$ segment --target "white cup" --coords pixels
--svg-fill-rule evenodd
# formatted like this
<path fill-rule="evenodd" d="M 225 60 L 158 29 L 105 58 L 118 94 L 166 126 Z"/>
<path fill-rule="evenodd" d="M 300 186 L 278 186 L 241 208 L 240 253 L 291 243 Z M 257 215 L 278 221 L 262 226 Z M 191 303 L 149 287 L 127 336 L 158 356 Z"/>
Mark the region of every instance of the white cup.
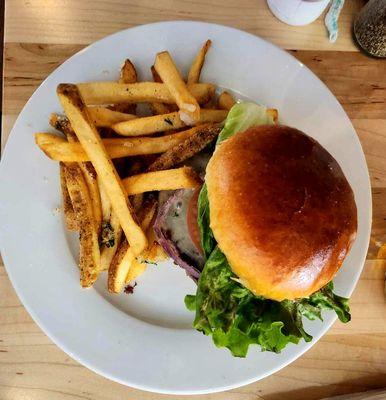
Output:
<path fill-rule="evenodd" d="M 330 0 L 266 0 L 271 11 L 278 19 L 287 24 L 297 26 L 309 24 L 318 18 L 326 8 Z"/>

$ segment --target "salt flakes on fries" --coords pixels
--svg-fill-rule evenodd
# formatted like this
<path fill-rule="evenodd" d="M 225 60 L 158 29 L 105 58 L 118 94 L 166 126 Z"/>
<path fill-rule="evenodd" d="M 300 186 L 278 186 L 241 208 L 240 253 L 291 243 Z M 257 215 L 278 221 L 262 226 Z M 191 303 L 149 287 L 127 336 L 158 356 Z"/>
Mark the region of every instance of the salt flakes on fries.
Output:
<path fill-rule="evenodd" d="M 185 82 L 169 52 L 165 51 L 157 54 L 151 70 L 154 82 L 139 82 L 136 68 L 129 59 L 125 60 L 120 71 L 119 80 L 115 82 L 95 82 L 58 85 L 57 93 L 64 110 L 65 116 L 51 114 L 50 123 L 61 135 L 44 132 L 35 133 L 35 142 L 50 159 L 60 162 L 60 179 L 65 223 L 68 230 L 79 231 L 80 245 L 79 264 L 81 287 L 91 287 L 104 270 L 108 270 L 107 287 L 111 293 L 120 293 L 126 284 L 130 283 L 146 270 L 146 262 L 154 263 L 168 258 L 156 240 L 153 226 L 158 207 L 155 192 L 170 190 L 195 188 L 201 184 L 201 180 L 192 168 L 183 166 L 183 162 L 198 153 L 215 140 L 231 107 L 236 103 L 230 92 L 222 92 L 217 99 L 214 84 L 200 82 L 200 76 L 211 41 L 207 40 L 194 59 Z M 148 103 L 152 116 L 138 116 L 137 103 Z M 274 120 L 278 118 L 277 110 L 269 110 Z"/>

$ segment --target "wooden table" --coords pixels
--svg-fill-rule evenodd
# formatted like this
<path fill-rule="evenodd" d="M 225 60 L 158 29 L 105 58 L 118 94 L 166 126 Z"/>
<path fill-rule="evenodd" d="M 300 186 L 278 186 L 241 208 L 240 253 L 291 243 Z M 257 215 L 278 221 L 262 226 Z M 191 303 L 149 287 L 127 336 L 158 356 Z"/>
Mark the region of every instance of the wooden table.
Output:
<path fill-rule="evenodd" d="M 204 396 L 200 398 L 236 400 L 317 399 L 334 394 L 349 393 L 386 386 L 386 312 L 384 288 L 385 262 L 375 259 L 377 242 L 386 242 L 386 61 L 369 58 L 357 51 L 351 37 L 352 20 L 364 1 L 348 0 L 340 19 L 340 36 L 336 44 L 329 44 L 322 19 L 306 27 L 290 27 L 276 20 L 270 13 L 264 0 L 157 0 L 87 0 L 81 1 L 7 0 L 5 8 L 4 91 L 2 145 L 6 140 L 9 132 L 22 107 L 42 80 L 67 58 L 88 44 L 104 36 L 125 28 L 161 20 L 189 19 L 213 22 L 236 27 L 263 37 L 288 50 L 321 78 L 338 98 L 351 119 L 361 140 L 367 159 L 371 176 L 374 209 L 372 239 L 364 271 L 351 300 L 353 321 L 346 325 L 338 322 L 310 351 L 295 362 L 274 375 L 251 385 L 225 393 Z M 17 297 L 1 263 L 0 268 L 0 399 L 56 399 L 146 399 L 177 398 L 146 393 L 111 382 L 82 367 L 53 344 L 31 319 Z"/>

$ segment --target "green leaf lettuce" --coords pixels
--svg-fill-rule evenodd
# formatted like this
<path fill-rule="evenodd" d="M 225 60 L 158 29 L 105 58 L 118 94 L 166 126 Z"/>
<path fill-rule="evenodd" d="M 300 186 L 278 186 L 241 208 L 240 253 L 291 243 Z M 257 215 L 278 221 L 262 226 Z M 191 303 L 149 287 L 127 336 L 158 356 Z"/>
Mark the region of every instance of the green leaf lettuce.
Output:
<path fill-rule="evenodd" d="M 197 291 L 195 296 L 190 295 L 185 297 L 185 303 L 188 309 L 196 312 L 193 327 L 207 335 L 211 335 L 216 346 L 228 348 L 234 356 L 245 357 L 250 344 L 257 344 L 264 350 L 279 352 L 289 343 L 298 343 L 302 338 L 308 342 L 313 338 L 303 328 L 302 316 L 312 320 L 317 318 L 322 319 L 322 310 L 329 309 L 334 309 L 337 313 L 340 320 L 346 322 L 350 319 L 349 308 L 346 299 L 334 294 L 332 282 L 308 298 L 293 301 L 287 300 L 280 302 L 267 299 L 257 296 L 240 284 L 231 269 L 225 256 L 217 246 L 207 261 L 198 283 Z"/>

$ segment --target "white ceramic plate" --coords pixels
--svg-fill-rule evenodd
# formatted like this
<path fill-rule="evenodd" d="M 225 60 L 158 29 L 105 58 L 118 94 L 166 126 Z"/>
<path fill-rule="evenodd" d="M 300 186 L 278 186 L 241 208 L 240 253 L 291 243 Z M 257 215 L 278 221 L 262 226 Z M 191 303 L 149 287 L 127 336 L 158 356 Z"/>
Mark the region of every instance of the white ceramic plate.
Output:
<path fill-rule="evenodd" d="M 9 276 L 22 302 L 36 322 L 55 343 L 73 358 L 99 374 L 126 385 L 155 392 L 188 394 L 214 392 L 238 387 L 268 376 L 293 361 L 312 346 L 327 330 L 335 319 L 334 313 L 326 313 L 324 323 L 306 323 L 306 328 L 314 337 L 313 343 L 290 345 L 279 355 L 251 348 L 247 359 L 233 358 L 226 349 L 217 349 L 210 339 L 190 328 L 193 315 L 184 309 L 184 295 L 195 291 L 194 285 L 182 270 L 168 262 L 158 266 L 149 266 L 148 271 L 139 279 L 133 295 L 110 295 L 106 289 L 106 279 L 102 276 L 92 290 L 81 290 L 76 263 L 76 241 L 65 232 L 62 215 L 55 210 L 60 204 L 58 164 L 48 159 L 34 144 L 34 132 L 49 130 L 48 119 L 50 112 L 61 110 L 55 92 L 57 83 L 105 80 L 116 80 L 121 62 L 128 57 L 137 66 L 141 79 L 150 79 L 149 69 L 157 52 L 168 48 L 182 71 L 186 72 L 199 46 L 208 38 L 214 40 L 201 79 L 233 90 L 243 96 L 279 109 L 281 121 L 304 131 L 319 141 L 338 160 L 355 192 L 359 219 L 359 233 L 352 250 L 335 280 L 337 292 L 348 297 L 354 288 L 364 263 L 370 233 L 371 207 L 370 184 L 365 159 L 357 136 L 347 116 L 333 95 L 304 65 L 285 52 L 255 36 L 223 26 L 194 22 L 169 22 L 142 26 L 116 33 L 88 47 L 72 57 L 52 73 L 34 93 L 17 120 L 8 141 L 1 164 L 0 177 L 1 250 Z"/>

